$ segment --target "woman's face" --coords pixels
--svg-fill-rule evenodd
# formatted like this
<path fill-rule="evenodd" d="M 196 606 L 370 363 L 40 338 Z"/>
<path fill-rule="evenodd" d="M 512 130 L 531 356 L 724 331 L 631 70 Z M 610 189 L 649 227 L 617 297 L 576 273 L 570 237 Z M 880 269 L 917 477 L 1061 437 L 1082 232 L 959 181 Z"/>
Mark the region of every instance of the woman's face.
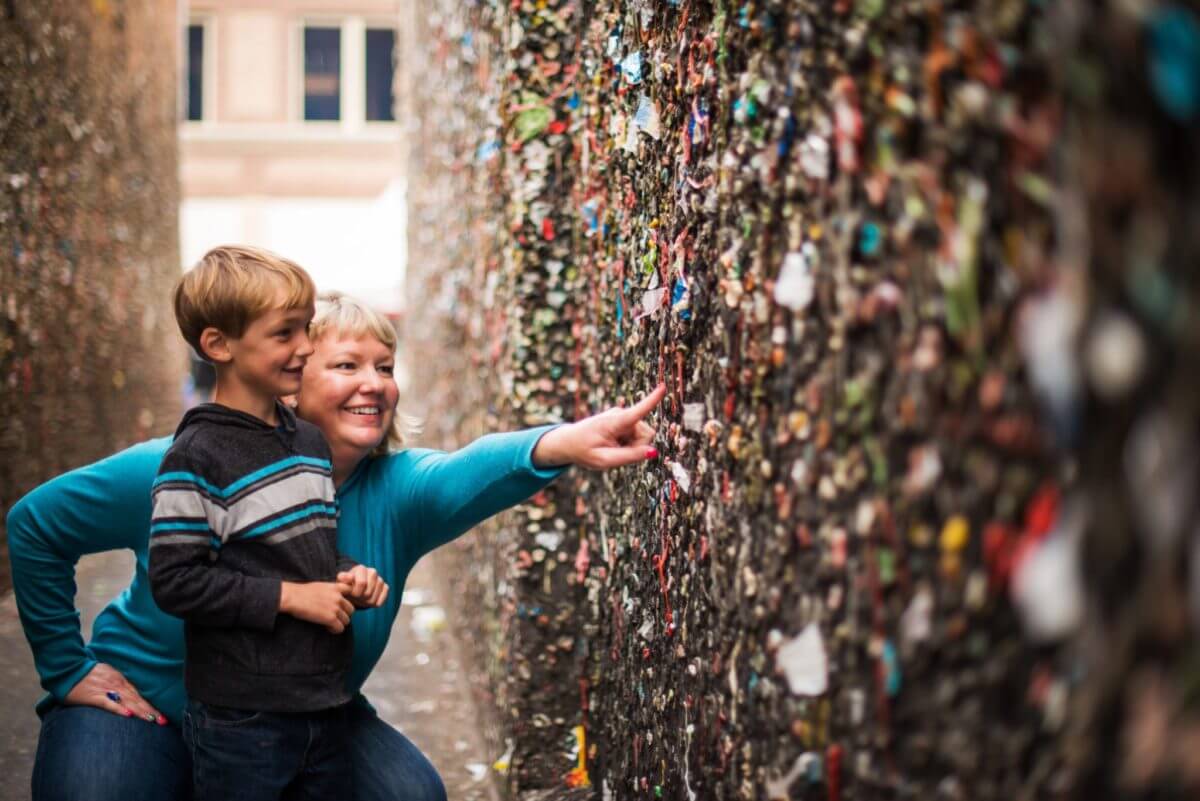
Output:
<path fill-rule="evenodd" d="M 322 429 L 336 461 L 349 457 L 362 458 L 383 441 L 391 427 L 398 400 L 398 389 L 394 375 L 394 354 L 387 346 L 369 334 L 362 337 L 347 337 L 333 331 L 313 342 L 315 352 L 309 357 L 303 372 L 297 407 L 298 415 Z"/>

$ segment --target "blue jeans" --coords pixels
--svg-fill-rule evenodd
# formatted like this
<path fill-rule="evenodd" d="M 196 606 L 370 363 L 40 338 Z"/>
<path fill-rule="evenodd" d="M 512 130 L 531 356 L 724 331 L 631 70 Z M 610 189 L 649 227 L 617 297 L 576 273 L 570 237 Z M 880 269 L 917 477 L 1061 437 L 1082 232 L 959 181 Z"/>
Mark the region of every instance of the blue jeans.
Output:
<path fill-rule="evenodd" d="M 192 756 L 194 798 L 199 801 L 318 801 L 350 797 L 350 764 L 345 742 L 347 711 L 345 706 L 315 712 L 292 714 L 232 709 L 189 700 L 182 726 L 183 736 Z"/>
<path fill-rule="evenodd" d="M 32 801 L 189 801 L 192 788 L 192 764 L 179 727 L 172 725 L 162 727 L 133 718 L 121 717 L 90 706 L 56 706 L 46 713 L 42 723 L 32 781 Z M 364 703 L 352 703 L 348 709 L 347 740 L 352 772 L 353 801 L 446 801 L 446 792 L 436 769 L 409 740 L 381 719 Z"/>

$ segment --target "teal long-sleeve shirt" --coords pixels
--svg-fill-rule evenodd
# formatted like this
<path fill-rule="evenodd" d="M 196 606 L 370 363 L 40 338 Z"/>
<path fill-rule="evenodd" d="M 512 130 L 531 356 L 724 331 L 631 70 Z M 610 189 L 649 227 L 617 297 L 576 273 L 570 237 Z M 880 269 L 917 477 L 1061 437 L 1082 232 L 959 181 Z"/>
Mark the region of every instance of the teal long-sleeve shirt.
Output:
<path fill-rule="evenodd" d="M 50 694 L 37 706 L 41 715 L 56 698 L 60 700 L 100 661 L 122 672 L 150 703 L 174 721 L 181 719 L 186 700 L 183 682 L 183 623 L 155 606 L 147 574 L 152 483 L 171 438 L 161 438 L 136 445 L 96 463 L 65 473 L 30 492 L 10 510 L 7 520 L 12 577 L 21 620 L 44 689 Z M 365 565 L 376 568 L 391 590 L 384 606 L 354 614 L 354 654 L 348 681 L 350 693 L 357 694 L 387 645 L 409 571 L 422 555 L 460 535 L 480 521 L 531 496 L 559 475 L 563 469 L 538 469 L 533 464 L 531 452 L 548 426 L 510 433 L 488 435 L 453 453 L 417 448 L 365 459 L 339 489 L 338 550 Z M 81 555 L 130 548 L 137 559 L 132 583 L 96 619 L 91 640 L 85 644 L 75 603 L 75 566 Z"/>

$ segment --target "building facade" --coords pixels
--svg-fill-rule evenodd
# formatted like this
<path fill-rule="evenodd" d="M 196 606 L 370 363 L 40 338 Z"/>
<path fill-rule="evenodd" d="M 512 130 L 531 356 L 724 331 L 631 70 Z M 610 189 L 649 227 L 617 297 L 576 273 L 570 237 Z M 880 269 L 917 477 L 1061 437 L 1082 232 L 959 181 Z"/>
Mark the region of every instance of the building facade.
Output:
<path fill-rule="evenodd" d="M 401 311 L 405 257 L 403 127 L 394 114 L 393 80 L 399 12 L 396 0 L 323 0 L 194 0 L 182 11 L 181 102 L 182 256 L 187 266 L 213 245 L 234 241 L 265 246 L 305 264 L 322 289 L 334 288 L 368 297 L 389 312 Z"/>

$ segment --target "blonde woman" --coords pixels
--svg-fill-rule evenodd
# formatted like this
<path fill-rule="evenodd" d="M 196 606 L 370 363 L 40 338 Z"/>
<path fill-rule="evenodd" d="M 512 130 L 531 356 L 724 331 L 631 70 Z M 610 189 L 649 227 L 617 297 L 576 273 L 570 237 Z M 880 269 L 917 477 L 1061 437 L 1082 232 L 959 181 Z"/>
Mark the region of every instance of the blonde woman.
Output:
<path fill-rule="evenodd" d="M 8 514 L 8 532 L 14 587 L 22 621 L 46 695 L 37 708 L 42 721 L 33 777 L 34 801 L 129 801 L 179 801 L 191 793 L 191 767 L 178 725 L 184 708 L 182 622 L 155 607 L 146 576 L 151 484 L 170 440 L 163 438 L 139 444 L 106 459 L 62 475 L 27 494 Z M 354 613 L 354 653 L 349 685 L 355 695 L 349 735 L 355 801 L 442 801 L 446 793 L 436 770 L 412 743 L 378 717 L 359 691 L 387 644 L 409 570 L 423 554 L 457 537 L 482 520 L 531 496 L 571 465 L 604 470 L 654 458 L 654 430 L 644 420 L 666 393 L 661 385 L 631 408 L 615 408 L 574 423 L 485 436 L 454 453 L 403 447 L 394 369 L 397 336 L 387 320 L 352 298 L 328 294 L 319 300 L 311 331 L 315 351 L 305 365 L 296 407 L 298 415 L 321 428 L 330 446 L 339 504 L 338 550 L 379 571 L 360 580 L 369 583 L 384 581 L 392 587 L 383 606 Z M 131 585 L 97 617 L 90 643 L 83 640 L 74 603 L 74 567 L 81 555 L 115 549 L 133 549 L 138 564 Z"/>

